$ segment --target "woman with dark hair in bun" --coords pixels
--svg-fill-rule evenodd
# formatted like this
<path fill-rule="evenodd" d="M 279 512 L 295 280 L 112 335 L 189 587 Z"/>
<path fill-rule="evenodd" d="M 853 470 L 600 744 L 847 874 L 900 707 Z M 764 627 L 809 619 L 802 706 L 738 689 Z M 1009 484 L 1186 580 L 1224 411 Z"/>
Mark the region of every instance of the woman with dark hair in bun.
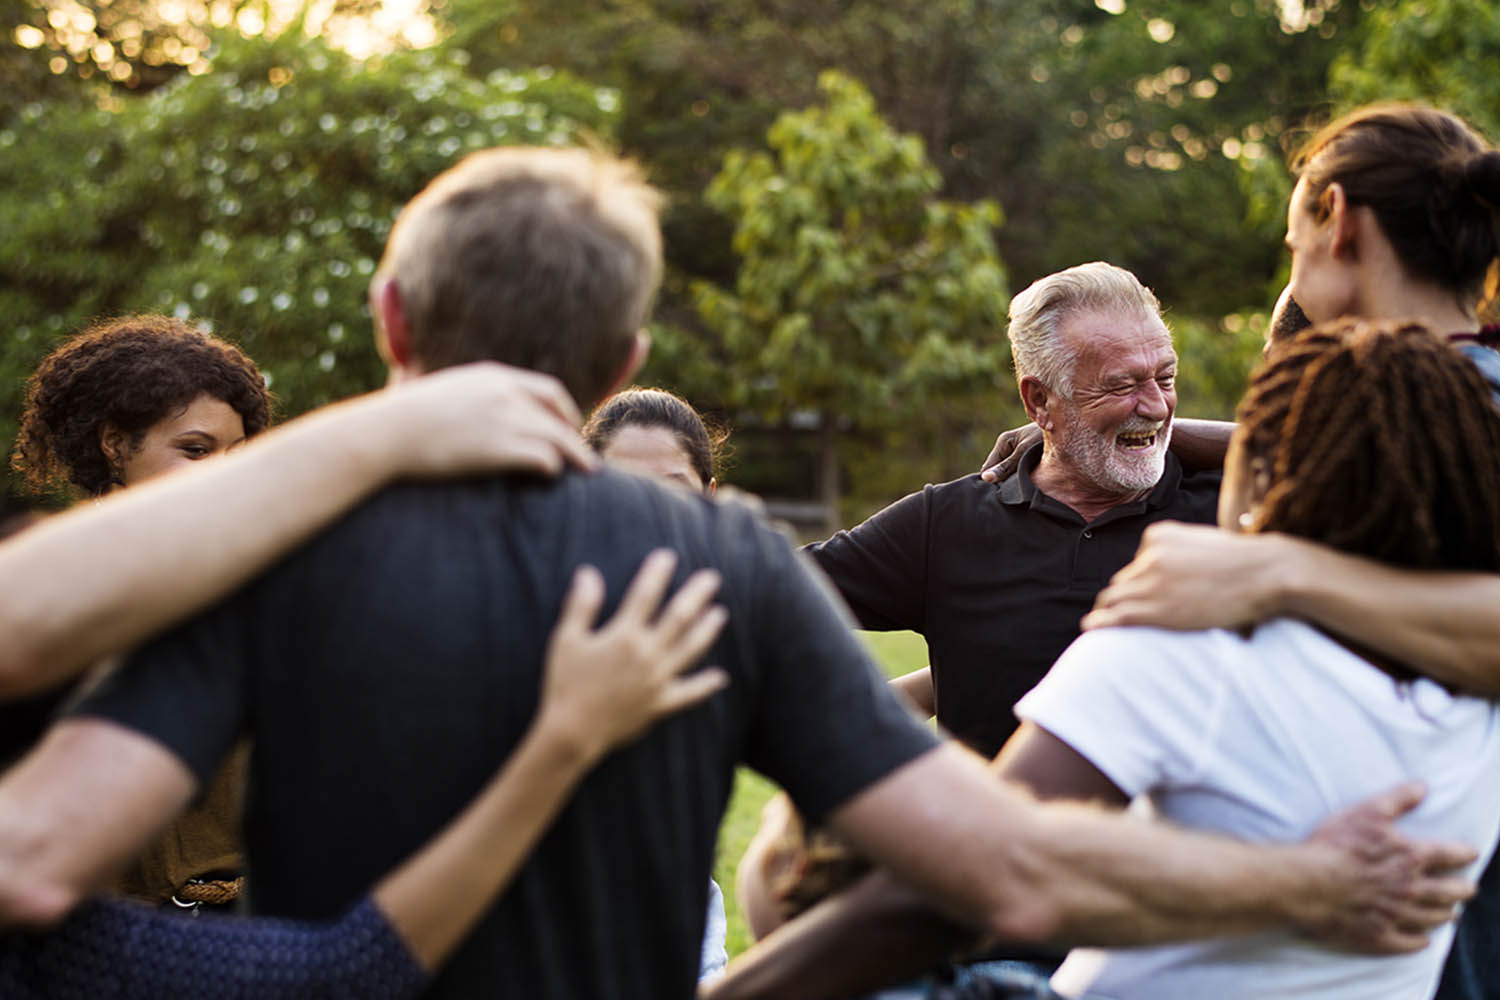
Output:
<path fill-rule="evenodd" d="M 1348 315 L 1371 320 L 1413 320 L 1470 358 L 1500 398 L 1500 328 L 1481 324 L 1500 287 L 1500 153 L 1461 119 L 1419 104 L 1382 104 L 1358 109 L 1320 129 L 1292 160 L 1298 179 L 1288 207 L 1287 247 L 1292 251 L 1292 274 L 1284 300 L 1316 324 Z M 1281 533 L 1235 536 L 1186 525 L 1159 525 L 1148 531 L 1136 560 L 1117 575 L 1084 622 L 1086 628 L 1135 623 L 1176 628 L 1241 627 L 1282 614 L 1307 619 L 1459 689 L 1500 698 L 1500 576 L 1489 573 L 1418 574 L 1383 566 Z M 1500 866 L 1492 865 L 1464 915 L 1437 996 L 1471 1000 L 1500 994 Z M 1392 428 L 1392 448 L 1437 446 L 1435 428 L 1422 445 L 1404 428 Z M 1346 498 L 1351 517 L 1358 513 L 1365 498 Z M 1426 413 L 1409 412 L 1402 419 L 1427 424 Z"/>
<path fill-rule="evenodd" d="M 609 462 L 641 475 L 681 485 L 696 493 L 712 495 L 716 489 L 722 450 L 730 432 L 708 423 L 687 400 L 665 389 L 632 386 L 602 401 L 581 430 L 586 443 Z M 700 955 L 700 980 L 720 973 L 727 963 L 727 920 L 721 887 L 710 878 L 708 911 Z"/>
<path fill-rule="evenodd" d="M 593 413 L 583 429 L 584 440 L 602 456 L 635 472 L 685 485 L 696 492 L 712 494 L 717 486 L 718 467 L 728 431 L 710 426 L 686 400 L 666 390 L 633 386 L 606 399 Z"/>

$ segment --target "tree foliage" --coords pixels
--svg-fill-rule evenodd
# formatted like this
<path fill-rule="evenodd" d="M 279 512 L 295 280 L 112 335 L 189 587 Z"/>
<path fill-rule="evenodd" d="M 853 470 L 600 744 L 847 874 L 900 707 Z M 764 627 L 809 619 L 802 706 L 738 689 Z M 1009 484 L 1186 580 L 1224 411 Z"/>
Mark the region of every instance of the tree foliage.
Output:
<path fill-rule="evenodd" d="M 822 432 L 821 497 L 829 504 L 838 499 L 835 435 L 843 423 L 868 431 L 893 427 L 924 412 L 936 399 L 994 389 L 994 375 L 1002 363 L 998 345 L 1006 288 L 990 232 L 1001 220 L 994 203 L 958 204 L 935 199 L 940 182 L 917 137 L 894 132 L 881 118 L 868 91 L 846 76 L 829 71 L 820 82 L 827 104 L 781 115 L 766 135 L 771 153 L 732 151 L 707 192 L 708 203 L 735 221 L 733 247 L 741 263 L 732 291 L 706 281 L 694 285 L 701 320 L 719 335 L 735 378 L 723 391 L 730 401 L 775 424 L 803 411 L 815 415 Z"/>
<path fill-rule="evenodd" d="M 1438 106 L 1462 116 L 1494 142 L 1500 139 L 1500 21 L 1493 3 L 1484 0 L 1403 0 L 1378 7 L 1370 13 L 1361 45 L 1340 54 L 1330 73 L 1330 90 L 1335 100 L 1345 108 L 1378 100 L 1418 100 Z"/>
<path fill-rule="evenodd" d="M 10 321 L 10 336 L 0 339 L 0 439 L 9 449 L 23 378 L 55 340 L 100 315 L 153 310 L 191 318 L 239 343 L 264 367 L 287 412 L 294 413 L 378 384 L 382 368 L 369 337 L 365 290 L 396 212 L 424 183 L 467 151 L 503 143 L 568 143 L 585 132 L 608 137 L 615 95 L 561 74 L 499 72 L 479 81 L 434 51 L 397 53 L 378 66 L 360 63 L 320 41 L 291 32 L 273 40 L 225 35 L 214 54 L 215 70 L 203 76 L 185 76 L 149 96 L 78 108 L 30 104 L 0 134 L 0 281 L 0 305 Z"/>

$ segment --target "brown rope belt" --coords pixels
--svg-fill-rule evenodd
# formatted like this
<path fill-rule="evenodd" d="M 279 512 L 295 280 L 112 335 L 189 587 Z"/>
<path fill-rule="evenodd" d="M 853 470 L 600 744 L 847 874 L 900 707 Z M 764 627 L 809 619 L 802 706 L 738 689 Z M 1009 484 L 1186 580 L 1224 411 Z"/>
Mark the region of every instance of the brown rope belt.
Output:
<path fill-rule="evenodd" d="M 205 905 L 224 905 L 237 899 L 243 890 L 245 879 L 241 876 L 228 880 L 188 881 L 174 893 L 174 900 L 180 905 L 198 904 Z"/>

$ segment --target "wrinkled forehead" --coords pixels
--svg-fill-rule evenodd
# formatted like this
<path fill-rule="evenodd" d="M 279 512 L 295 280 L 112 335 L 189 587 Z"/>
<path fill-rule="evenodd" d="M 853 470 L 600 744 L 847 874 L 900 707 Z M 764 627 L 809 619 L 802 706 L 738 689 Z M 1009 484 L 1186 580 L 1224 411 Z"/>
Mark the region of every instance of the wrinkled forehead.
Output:
<path fill-rule="evenodd" d="M 1176 356 L 1170 332 L 1159 315 L 1150 311 L 1093 310 L 1077 312 L 1063 321 L 1060 329 L 1075 360 L 1075 372 L 1081 375 L 1088 371 L 1101 372 L 1145 372 L 1152 375 L 1164 365 L 1175 364 Z"/>

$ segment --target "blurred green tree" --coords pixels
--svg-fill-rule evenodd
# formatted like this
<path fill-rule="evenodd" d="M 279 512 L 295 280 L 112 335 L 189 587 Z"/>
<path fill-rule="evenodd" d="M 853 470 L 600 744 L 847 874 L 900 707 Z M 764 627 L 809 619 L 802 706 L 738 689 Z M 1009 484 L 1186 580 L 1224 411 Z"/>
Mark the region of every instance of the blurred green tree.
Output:
<path fill-rule="evenodd" d="M 58 338 L 101 315 L 154 310 L 193 319 L 241 344 L 265 371 L 288 414 L 378 385 L 383 371 L 369 336 L 365 290 L 396 212 L 425 182 L 468 151 L 501 143 L 574 143 L 583 133 L 609 138 L 616 95 L 562 74 L 497 72 L 479 81 L 437 51 L 398 52 L 381 61 L 360 62 L 322 41 L 289 31 L 272 39 L 226 33 L 215 43 L 213 73 L 185 76 L 146 97 L 115 97 L 104 107 L 30 104 L 0 131 L 0 301 L 11 330 L 0 342 L 0 445 L 9 451 L 23 378 Z"/>
<path fill-rule="evenodd" d="M 1478 128 L 1493 142 L 1500 140 L 1500 16 L 1491 0 L 1402 0 L 1372 9 L 1359 47 L 1341 53 L 1331 69 L 1329 92 L 1342 109 L 1373 101 L 1401 99 L 1423 101 L 1456 113 Z"/>
<path fill-rule="evenodd" d="M 819 82 L 827 103 L 780 116 L 766 135 L 772 153 L 732 151 L 707 191 L 707 201 L 735 222 L 733 248 L 741 263 L 732 291 L 705 280 L 694 285 L 700 319 L 721 336 L 734 379 L 720 389 L 731 401 L 774 423 L 803 418 L 815 423 L 819 436 L 818 495 L 836 519 L 840 494 L 838 438 L 849 428 L 877 434 L 919 417 L 940 401 L 994 391 L 996 376 L 1003 368 L 1001 313 L 1008 293 L 990 232 L 1001 220 L 993 202 L 961 204 L 936 200 L 940 176 L 927 162 L 921 139 L 893 131 L 878 114 L 869 92 L 847 76 L 828 71 Z"/>

